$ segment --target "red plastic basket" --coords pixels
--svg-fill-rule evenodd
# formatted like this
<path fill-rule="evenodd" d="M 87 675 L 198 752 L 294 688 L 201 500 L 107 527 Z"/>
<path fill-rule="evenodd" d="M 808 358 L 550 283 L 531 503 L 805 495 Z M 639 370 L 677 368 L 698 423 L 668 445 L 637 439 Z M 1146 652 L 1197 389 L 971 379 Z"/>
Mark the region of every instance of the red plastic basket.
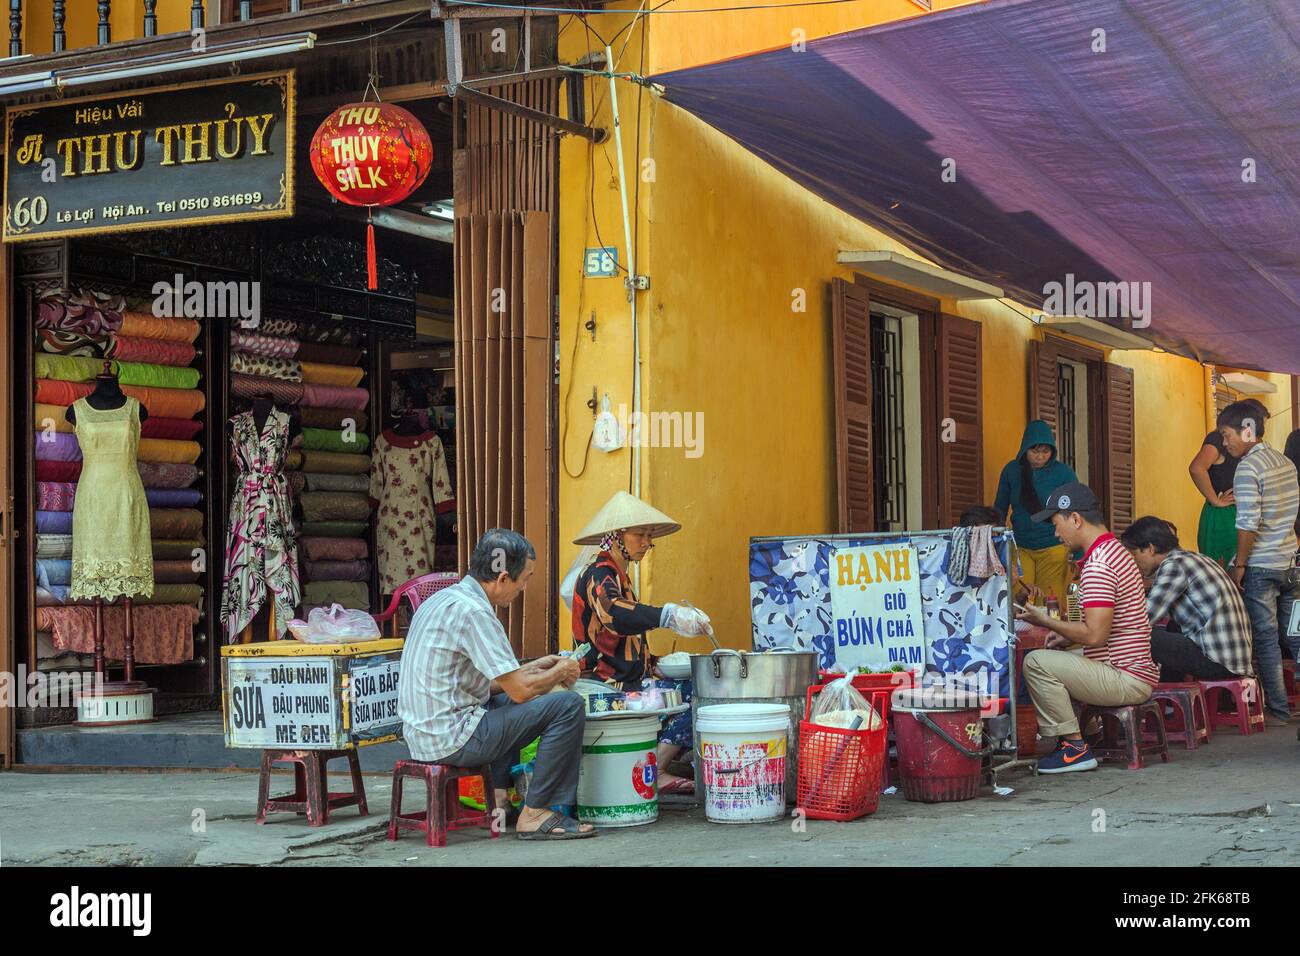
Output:
<path fill-rule="evenodd" d="M 828 727 L 803 721 L 800 726 L 796 806 L 809 818 L 848 821 L 875 812 L 878 806 L 883 762 L 887 746 L 887 716 L 889 704 L 889 691 L 876 690 L 869 693 L 870 703 L 882 719 L 877 729 L 852 730 Z M 805 714 L 811 712 L 813 695 L 826 685 L 814 685 L 808 689 Z"/>
<path fill-rule="evenodd" d="M 865 696 L 870 692 L 878 690 L 892 691 L 898 689 L 912 688 L 916 683 L 916 674 L 912 671 L 855 674 L 851 679 L 852 686 Z M 819 678 L 825 685 L 845 675 L 827 671 L 819 671 Z"/>

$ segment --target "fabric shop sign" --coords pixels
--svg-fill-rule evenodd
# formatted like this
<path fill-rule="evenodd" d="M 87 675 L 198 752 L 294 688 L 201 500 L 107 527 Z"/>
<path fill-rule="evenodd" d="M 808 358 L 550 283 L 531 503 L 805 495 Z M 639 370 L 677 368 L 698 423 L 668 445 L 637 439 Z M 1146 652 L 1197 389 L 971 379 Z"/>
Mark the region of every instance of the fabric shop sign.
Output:
<path fill-rule="evenodd" d="M 6 111 L 6 136 L 3 241 L 16 242 L 66 236 L 293 216 L 294 72 L 286 71 L 176 85 L 139 92 L 88 96 L 32 106 L 10 106 Z"/>
<path fill-rule="evenodd" d="M 887 544 L 843 548 L 832 551 L 828 568 L 835 661 L 847 671 L 864 666 L 876 671 L 888 670 L 895 665 L 925 670 L 925 640 L 917 552 L 912 544 Z"/>

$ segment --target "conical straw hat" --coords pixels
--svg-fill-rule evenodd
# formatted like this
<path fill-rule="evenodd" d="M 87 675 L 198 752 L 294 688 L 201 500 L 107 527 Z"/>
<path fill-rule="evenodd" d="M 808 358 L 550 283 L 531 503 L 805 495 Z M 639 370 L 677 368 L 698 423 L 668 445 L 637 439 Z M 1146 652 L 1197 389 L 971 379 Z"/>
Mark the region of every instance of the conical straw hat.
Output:
<path fill-rule="evenodd" d="M 617 491 L 583 529 L 573 543 L 580 545 L 599 545 L 603 537 L 610 533 L 633 527 L 646 527 L 654 539 L 679 531 L 682 526 L 663 513 L 625 491 Z"/>

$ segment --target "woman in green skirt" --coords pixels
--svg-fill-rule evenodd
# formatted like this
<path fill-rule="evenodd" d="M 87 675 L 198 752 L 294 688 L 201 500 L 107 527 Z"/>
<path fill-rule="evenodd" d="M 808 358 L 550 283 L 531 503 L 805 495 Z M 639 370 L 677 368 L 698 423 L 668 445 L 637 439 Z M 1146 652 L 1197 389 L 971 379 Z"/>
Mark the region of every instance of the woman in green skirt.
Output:
<path fill-rule="evenodd" d="M 1237 530 L 1235 526 L 1236 512 L 1235 500 L 1232 492 L 1234 476 L 1239 460 L 1227 454 L 1222 438 L 1217 430 L 1207 435 L 1201 448 L 1189 466 L 1189 472 L 1194 483 L 1205 499 L 1198 526 L 1198 550 L 1226 568 L 1236 553 Z M 1258 399 L 1244 400 L 1257 408 L 1263 422 L 1269 420 L 1271 412 Z"/>

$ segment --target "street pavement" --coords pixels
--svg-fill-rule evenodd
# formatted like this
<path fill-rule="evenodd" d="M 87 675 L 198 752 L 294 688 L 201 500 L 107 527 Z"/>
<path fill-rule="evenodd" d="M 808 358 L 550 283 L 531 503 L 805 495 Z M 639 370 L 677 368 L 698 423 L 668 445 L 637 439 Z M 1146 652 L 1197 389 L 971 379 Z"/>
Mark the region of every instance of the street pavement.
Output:
<path fill-rule="evenodd" d="M 1003 771 L 998 783 L 1014 792 L 1000 796 L 987 788 L 973 801 L 931 805 L 909 802 L 899 793 L 883 795 L 875 815 L 849 823 L 788 819 L 768 825 L 728 826 L 707 823 L 702 807 L 689 801 L 666 803 L 656 825 L 604 831 L 596 839 L 543 845 L 475 830 L 452 832 L 446 849 L 427 848 L 420 834 L 407 831 L 397 843 L 384 839 L 391 786 L 386 775 L 365 775 L 370 817 L 360 817 L 355 807 L 338 810 L 326 827 L 312 828 L 294 814 L 276 814 L 262 827 L 255 824 L 257 774 L 241 771 L 0 773 L 0 865 L 101 866 L 374 865 L 378 866 L 607 865 L 747 865 L 1060 866 L 1283 866 L 1300 864 L 1300 746 L 1294 728 L 1274 728 L 1246 739 L 1227 732 L 1195 752 L 1174 748 L 1169 762 L 1134 772 L 1112 764 L 1087 773 L 1037 777 L 1027 770 Z M 288 773 L 278 776 L 274 793 L 291 788 Z M 335 774 L 336 790 L 347 778 Z"/>

